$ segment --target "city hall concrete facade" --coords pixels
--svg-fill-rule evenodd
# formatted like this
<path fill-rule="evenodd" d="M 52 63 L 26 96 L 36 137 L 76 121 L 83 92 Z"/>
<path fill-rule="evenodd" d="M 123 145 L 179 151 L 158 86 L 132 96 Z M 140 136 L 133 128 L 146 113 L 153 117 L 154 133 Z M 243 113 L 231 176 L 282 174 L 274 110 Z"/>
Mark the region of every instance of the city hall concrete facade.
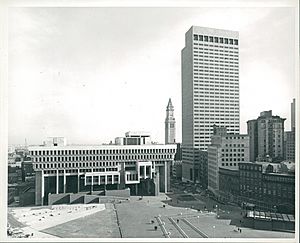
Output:
<path fill-rule="evenodd" d="M 35 200 L 35 205 L 46 205 L 48 202 L 48 194 L 69 193 L 76 193 L 97 190 L 122 189 L 129 188 L 134 195 L 156 195 L 160 192 L 168 192 L 170 185 L 170 166 L 174 158 L 176 151 L 176 145 L 160 145 L 152 144 L 150 145 L 87 145 L 29 146 L 30 155 L 33 162 L 33 167 L 36 173 Z"/>

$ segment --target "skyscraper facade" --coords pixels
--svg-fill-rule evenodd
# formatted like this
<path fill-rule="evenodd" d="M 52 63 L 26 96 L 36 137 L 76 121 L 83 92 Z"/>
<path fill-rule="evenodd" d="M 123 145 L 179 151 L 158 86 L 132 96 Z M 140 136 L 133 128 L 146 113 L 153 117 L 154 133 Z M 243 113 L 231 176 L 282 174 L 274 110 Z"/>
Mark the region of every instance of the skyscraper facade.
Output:
<path fill-rule="evenodd" d="M 285 134 L 284 143 L 285 141 L 285 158 L 286 160 L 295 161 L 295 99 L 293 99 L 293 101 L 291 104 L 291 131 L 286 131 Z"/>
<path fill-rule="evenodd" d="M 165 128 L 165 144 L 173 144 L 176 142 L 175 137 L 176 132 L 175 127 L 174 109 L 174 107 L 172 103 L 171 99 L 169 99 L 168 104 L 166 110 Z"/>
<path fill-rule="evenodd" d="M 294 130 L 295 128 L 295 98 L 294 98 L 292 103 L 291 104 L 291 130 Z"/>
<path fill-rule="evenodd" d="M 181 56 L 182 60 L 182 149 L 183 171 L 183 180 L 196 181 L 195 163 L 199 160 L 199 150 L 206 151 L 210 143 L 210 137 L 213 132 L 213 125 L 222 126 L 226 126 L 229 133 L 239 133 L 239 34 L 235 31 L 207 28 L 192 26 L 185 35 L 185 46 L 182 51 Z"/>
<path fill-rule="evenodd" d="M 272 161 L 276 161 L 278 162 L 284 160 L 284 123 L 285 119 L 278 116 L 273 116 L 271 110 L 269 111 L 265 111 L 260 113 L 260 115 L 257 119 L 248 121 L 247 123 L 248 129 L 248 134 L 250 138 L 250 161 Z"/>

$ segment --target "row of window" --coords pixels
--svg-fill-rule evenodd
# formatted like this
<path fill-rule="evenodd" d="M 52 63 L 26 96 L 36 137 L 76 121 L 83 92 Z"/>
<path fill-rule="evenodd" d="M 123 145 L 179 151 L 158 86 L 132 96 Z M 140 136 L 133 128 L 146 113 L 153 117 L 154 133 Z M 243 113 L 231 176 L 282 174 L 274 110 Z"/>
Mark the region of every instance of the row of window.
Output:
<path fill-rule="evenodd" d="M 222 166 L 237 166 L 237 163 L 222 163 Z"/>
<path fill-rule="evenodd" d="M 228 62 L 221 61 L 219 62 L 215 60 L 210 60 L 209 62 L 205 62 L 205 61 L 206 60 L 202 59 L 195 58 L 194 63 L 194 68 L 201 68 L 218 69 L 231 70 L 231 68 L 239 69 L 238 63 L 232 61 Z"/>
<path fill-rule="evenodd" d="M 219 106 L 214 106 L 215 105 L 214 103 L 209 103 L 211 104 L 207 104 L 207 106 L 199 106 L 195 105 L 194 108 L 195 109 L 212 109 L 211 111 L 221 112 L 219 111 L 223 110 L 227 112 L 228 112 L 230 111 L 228 110 L 233 110 L 229 112 L 235 112 L 234 111 L 235 109 L 238 113 L 239 107 L 235 107 L 238 105 L 236 104 L 231 105 L 233 106 L 227 107 L 229 106 L 225 106 L 222 104 L 218 104 L 216 102 L 216 105 L 218 105 Z M 203 102 L 202 104 L 204 104 Z"/>
<path fill-rule="evenodd" d="M 104 176 L 87 176 L 86 179 L 86 184 L 90 184 L 89 185 L 93 183 L 93 185 L 105 184 L 112 184 L 119 183 L 119 176 L 117 175 L 106 175 L 108 176 L 102 175 Z"/>
<path fill-rule="evenodd" d="M 194 34 L 194 40 L 199 41 L 209 42 L 225 44 L 238 45 L 238 39 L 227 38 L 221 37 L 210 36 L 204 35 L 200 35 Z"/>
<path fill-rule="evenodd" d="M 239 167 L 239 169 L 243 170 L 247 170 L 260 171 L 262 170 L 262 167 L 260 166 L 246 165 L 248 164 L 244 165 L 246 164 L 240 164 Z"/>
<path fill-rule="evenodd" d="M 212 61 L 212 59 L 213 59 L 218 62 L 223 63 L 228 63 L 228 61 L 221 61 L 224 60 L 232 60 L 236 61 L 240 60 L 238 58 L 228 57 L 228 56 L 226 57 L 214 55 L 201 55 L 204 53 L 198 52 L 194 52 L 194 57 L 203 57 L 202 61 Z M 239 64 L 237 61 L 236 64 Z"/>
<path fill-rule="evenodd" d="M 194 57 L 202 57 L 210 59 L 218 59 L 220 63 L 223 60 L 233 60 L 237 61 L 240 59 L 234 55 L 226 55 L 226 56 L 222 54 L 216 55 L 211 54 L 210 56 L 210 54 L 204 55 L 207 53 L 203 52 L 205 53 L 202 52 L 194 51 Z M 205 60 L 204 58 L 203 60 Z"/>
<path fill-rule="evenodd" d="M 50 168 L 50 169 L 69 168 L 73 168 L 92 167 L 104 167 L 99 170 L 100 171 L 116 171 L 119 169 L 116 167 L 113 168 L 105 167 L 102 166 L 115 166 L 113 165 L 105 165 L 101 162 L 87 162 L 83 163 L 43 163 L 38 163 L 33 165 L 34 169 L 46 169 Z M 108 163 L 107 161 L 106 163 Z"/>
<path fill-rule="evenodd" d="M 206 76 L 195 76 L 194 74 L 194 83 L 202 83 L 200 82 L 207 83 L 213 83 L 217 82 L 221 80 L 224 80 L 225 82 L 220 82 L 220 84 L 230 84 L 234 85 L 235 84 L 239 84 L 239 78 L 234 75 L 230 77 L 224 77 Z M 229 82 L 226 82 L 227 80 Z"/>
<path fill-rule="evenodd" d="M 228 61 L 223 61 L 218 58 L 205 59 L 209 57 L 201 55 L 194 54 L 194 60 L 197 61 L 207 62 L 206 65 L 213 65 L 213 63 L 217 63 L 214 65 L 219 66 L 230 67 L 230 64 L 236 64 L 231 66 L 238 68 L 238 62 L 234 61 L 236 59 L 231 58 L 227 58 Z M 198 58 L 200 57 L 205 57 L 203 58 Z M 223 65 L 221 64 L 224 63 Z"/>
<path fill-rule="evenodd" d="M 195 44 L 194 49 L 209 51 L 207 52 L 212 53 L 217 52 L 222 52 L 238 54 L 239 51 L 238 48 L 232 48 L 228 47 L 224 46 L 226 47 L 221 46 L 220 48 L 215 49 L 210 46 L 208 47 L 203 47 L 207 45 Z M 200 47 L 197 47 L 198 46 Z"/>
<path fill-rule="evenodd" d="M 194 61 L 198 61 L 207 62 L 206 65 L 214 65 L 214 64 L 215 62 L 219 64 L 215 64 L 216 65 L 221 65 L 220 62 L 222 63 L 231 64 L 237 64 L 232 66 L 238 67 L 239 62 L 235 62 L 233 60 L 235 59 L 228 59 L 230 60 L 225 62 L 220 60 L 218 59 L 220 58 L 216 58 L 206 59 L 200 58 L 198 57 L 203 57 L 203 56 L 195 54 L 194 55 Z M 222 65 L 225 66 L 227 65 Z M 206 57 L 205 55 L 204 57 Z"/>
<path fill-rule="evenodd" d="M 202 71 L 204 70 L 197 71 L 199 70 L 195 70 L 194 75 L 194 77 L 200 78 L 201 77 L 209 75 L 214 75 L 214 77 L 222 77 L 231 76 L 228 74 L 234 74 L 238 75 L 238 70 L 235 72 L 225 72 L 221 71 L 207 70 Z M 232 70 L 234 70 L 233 68 Z M 219 74 L 220 73 L 222 74 Z"/>
<path fill-rule="evenodd" d="M 222 153 L 222 157 L 244 157 L 244 153 Z"/>
<path fill-rule="evenodd" d="M 222 158 L 222 161 L 244 161 L 244 158 Z"/>
<path fill-rule="evenodd" d="M 138 174 L 127 174 L 126 178 L 128 182 L 129 181 L 137 181 L 138 179 Z"/>
<path fill-rule="evenodd" d="M 204 105 L 215 104 L 212 102 L 216 102 L 215 105 L 219 105 L 221 106 L 225 105 L 221 103 L 220 105 L 220 100 L 214 97 L 209 97 L 209 99 L 200 99 L 204 97 L 200 96 L 199 97 L 201 98 L 198 98 L 198 94 L 197 97 L 198 104 L 197 104 L 194 106 L 202 104 Z M 237 101 L 235 100 L 234 104 L 230 104 L 233 105 L 237 105 Z M 196 97 L 194 98 L 195 100 L 196 98 Z M 199 103 L 200 102 L 202 103 Z"/>
<path fill-rule="evenodd" d="M 228 115 L 229 110 L 227 113 L 224 113 L 225 110 L 219 110 L 221 111 L 207 109 L 203 110 L 195 110 L 195 115 L 200 114 L 201 114 L 205 113 L 207 117 L 208 116 L 218 116 L 222 117 L 223 115 L 224 119 L 226 117 L 229 119 L 228 117 L 234 117 L 239 116 L 238 111 L 237 109 L 237 112 L 232 111 L 231 110 L 229 114 Z M 222 114 L 217 114 L 220 113 Z"/>
<path fill-rule="evenodd" d="M 207 44 L 199 42 L 194 42 L 194 49 L 196 45 L 197 46 L 201 46 L 205 47 L 205 49 L 211 50 L 226 49 L 230 49 L 237 50 L 237 52 L 239 48 L 234 46 L 228 46 L 218 45 L 214 45 L 209 43 Z"/>
<path fill-rule="evenodd" d="M 263 176 L 265 180 L 276 182 L 280 182 L 293 183 L 295 182 L 295 178 L 286 177 L 282 176 L 271 176 L 265 175 Z"/>
<path fill-rule="evenodd" d="M 225 72 L 229 74 L 218 74 L 219 73 L 218 71 L 214 71 L 210 70 L 211 71 L 203 71 L 202 73 L 200 72 L 194 72 L 194 78 L 203 78 L 201 77 L 206 76 L 213 75 L 215 77 L 230 77 L 233 75 L 229 75 L 232 74 L 238 77 L 237 74 L 238 76 L 238 72 Z M 205 73 L 206 72 L 208 73 Z"/>
<path fill-rule="evenodd" d="M 154 154 L 150 154 L 152 155 L 126 155 L 106 156 L 69 156 L 59 157 L 61 156 L 55 157 L 37 157 L 33 158 L 33 162 L 54 162 L 75 161 L 85 161 L 114 160 L 132 160 L 137 159 L 135 160 L 142 159 L 140 160 L 147 159 L 172 159 L 173 156 L 170 154 L 158 154 L 160 155 Z"/>
<path fill-rule="evenodd" d="M 175 153 L 175 149 L 115 149 L 111 150 L 50 150 L 30 151 L 30 155 L 34 156 L 51 155 L 86 155 L 107 154 L 128 154 L 135 153 L 133 154 L 140 153 L 144 154 L 155 153 Z"/>
<path fill-rule="evenodd" d="M 222 152 L 244 152 L 244 149 L 237 149 L 233 148 L 235 149 L 222 149 Z M 241 144 L 233 144 L 233 147 L 240 147 Z"/>

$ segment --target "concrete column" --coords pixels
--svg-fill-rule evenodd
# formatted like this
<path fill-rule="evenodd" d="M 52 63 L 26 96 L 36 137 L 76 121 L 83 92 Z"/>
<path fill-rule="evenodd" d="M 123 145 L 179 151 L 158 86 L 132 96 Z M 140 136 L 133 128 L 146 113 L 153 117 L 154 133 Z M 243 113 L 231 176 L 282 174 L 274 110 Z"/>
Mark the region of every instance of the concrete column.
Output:
<path fill-rule="evenodd" d="M 93 175 L 91 175 L 91 187 L 90 185 L 91 195 L 93 191 Z"/>
<path fill-rule="evenodd" d="M 80 179 L 79 168 L 78 170 L 77 174 L 78 172 L 77 177 L 77 191 L 79 194 L 80 190 Z"/>
<path fill-rule="evenodd" d="M 114 184 L 114 175 L 112 175 L 112 184 Z"/>
<path fill-rule="evenodd" d="M 60 193 L 59 192 L 59 172 L 57 169 L 56 174 L 56 194 Z"/>
<path fill-rule="evenodd" d="M 135 184 L 136 191 L 136 195 L 138 195 L 138 184 Z"/>
<path fill-rule="evenodd" d="M 44 195 L 45 197 L 44 193 L 45 195 L 44 188 L 44 179 L 45 179 L 43 171 L 42 172 L 41 181 L 42 179 L 41 183 L 42 181 L 41 186 L 41 204 L 43 207 L 44 203 Z"/>
<path fill-rule="evenodd" d="M 42 205 L 43 201 L 44 189 L 44 183 L 43 172 L 41 171 L 36 171 L 35 178 L 35 205 L 39 206 Z"/>
<path fill-rule="evenodd" d="M 66 174 L 64 169 L 63 172 L 63 193 L 66 193 Z"/>
<path fill-rule="evenodd" d="M 146 168 L 147 166 L 145 164 L 144 169 L 144 178 L 146 178 Z"/>
<path fill-rule="evenodd" d="M 165 162 L 164 165 L 164 192 L 167 193 L 168 189 L 167 190 L 168 186 L 167 188 L 168 184 L 168 177 L 167 179 L 168 175 L 167 177 L 168 169 L 167 162 Z"/>
<path fill-rule="evenodd" d="M 41 171 L 36 171 L 35 176 L 35 205 L 41 205 L 41 183 L 42 185 L 41 180 Z"/>
<path fill-rule="evenodd" d="M 156 192 L 155 194 L 156 196 L 159 195 L 160 189 L 160 176 L 159 167 L 156 167 L 155 171 L 156 169 L 156 179 L 155 177 L 156 183 L 155 193 Z"/>

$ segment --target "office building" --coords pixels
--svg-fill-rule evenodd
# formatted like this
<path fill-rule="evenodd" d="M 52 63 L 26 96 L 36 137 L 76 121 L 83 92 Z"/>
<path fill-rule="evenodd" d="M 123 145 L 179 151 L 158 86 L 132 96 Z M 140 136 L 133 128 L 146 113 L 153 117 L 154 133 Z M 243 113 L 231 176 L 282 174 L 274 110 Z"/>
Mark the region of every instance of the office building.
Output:
<path fill-rule="evenodd" d="M 149 144 L 135 145 L 63 145 L 47 144 L 47 146 L 29 146 L 28 149 L 33 162 L 33 167 L 35 171 L 35 201 L 36 205 L 46 205 L 48 202 L 48 194 L 69 193 L 81 193 L 79 192 L 130 188 L 131 194 L 136 195 L 158 195 L 159 192 L 168 192 L 170 185 L 170 166 L 174 158 L 176 150 L 176 144 L 172 145 L 156 145 Z"/>
<path fill-rule="evenodd" d="M 291 130 L 293 131 L 289 131 L 285 132 L 284 136 L 285 150 L 285 160 L 287 160 L 295 162 L 295 130 Z"/>
<path fill-rule="evenodd" d="M 257 209 L 287 213 L 295 213 L 295 166 L 287 166 L 284 162 L 278 163 L 261 162 L 251 163 L 239 163 L 240 181 L 240 197 L 242 201 L 255 204 Z"/>
<path fill-rule="evenodd" d="M 219 168 L 223 168 L 233 170 L 238 170 L 239 163 L 249 161 L 249 139 L 248 135 L 233 134 L 225 133 L 223 127 L 219 130 L 215 128 L 215 134 L 211 138 L 211 144 L 208 148 L 208 189 L 213 192 L 215 196 L 219 197 Z"/>
<path fill-rule="evenodd" d="M 296 105 L 295 98 L 294 98 L 292 103 L 291 104 L 291 130 L 294 130 L 295 128 L 295 111 Z"/>
<path fill-rule="evenodd" d="M 195 164 L 199 159 L 199 150 L 206 151 L 210 143 L 210 137 L 213 132 L 213 125 L 222 126 L 227 127 L 229 133 L 239 134 L 239 35 L 237 31 L 233 31 L 192 26 L 185 35 L 185 46 L 182 51 L 181 56 L 182 68 L 182 147 L 183 181 L 196 181 Z"/>
<path fill-rule="evenodd" d="M 240 183 L 239 170 L 219 167 L 219 195 L 218 200 L 224 202 L 224 203 L 228 203 L 228 202 L 240 204 L 239 200 L 240 190 Z"/>
<path fill-rule="evenodd" d="M 264 162 L 240 162 L 238 170 L 219 168 L 219 189 L 220 195 L 219 200 L 225 203 L 231 202 L 239 205 L 244 202 L 250 204 L 255 205 L 255 209 L 258 210 L 286 213 L 294 213 L 295 207 L 295 163 L 287 162 L 276 163 Z"/>
<path fill-rule="evenodd" d="M 165 128 L 165 144 L 174 144 L 176 141 L 175 135 L 176 133 L 175 121 L 174 112 L 174 107 L 172 104 L 171 99 L 169 99 L 168 104 L 166 110 Z"/>
<path fill-rule="evenodd" d="M 284 140 L 285 146 L 285 150 L 284 152 L 285 156 L 285 160 L 295 161 L 295 99 L 293 99 L 293 101 L 291 104 L 291 131 L 286 131 L 285 134 Z"/>
<path fill-rule="evenodd" d="M 250 140 L 250 161 L 274 161 L 281 162 L 284 158 L 284 123 L 285 119 L 278 116 L 273 116 L 271 110 L 260 113 L 260 116 L 256 119 L 247 121 L 247 127 L 248 133 Z"/>

